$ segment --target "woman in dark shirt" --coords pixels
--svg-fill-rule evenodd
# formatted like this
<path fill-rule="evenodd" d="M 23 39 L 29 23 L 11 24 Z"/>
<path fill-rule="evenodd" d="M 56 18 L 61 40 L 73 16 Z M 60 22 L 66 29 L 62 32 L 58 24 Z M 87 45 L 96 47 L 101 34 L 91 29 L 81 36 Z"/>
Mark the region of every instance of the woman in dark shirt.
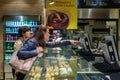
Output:
<path fill-rule="evenodd" d="M 30 28 L 27 26 L 23 26 L 19 28 L 18 31 L 18 39 L 15 41 L 14 46 L 14 52 L 18 51 L 27 39 L 29 39 L 31 36 Z M 15 72 L 16 73 L 15 71 L 16 70 L 12 68 L 12 72 L 14 79 L 16 76 Z"/>
<path fill-rule="evenodd" d="M 47 27 L 43 25 L 39 25 L 41 26 L 37 27 L 32 37 L 24 43 L 24 44 L 19 50 L 17 54 L 17 56 L 21 59 L 27 59 L 35 56 L 42 57 L 44 55 L 43 50 L 45 47 L 56 47 L 61 46 L 72 45 L 70 44 L 75 45 L 79 42 L 78 41 L 72 40 L 64 40 L 57 42 L 46 42 L 48 41 L 50 36 L 49 32 L 49 28 L 48 30 Z M 21 79 L 16 79 L 19 80 L 23 80 L 25 75 L 23 77 L 23 73 Z M 22 75 L 18 75 L 17 77 L 21 76 Z"/>

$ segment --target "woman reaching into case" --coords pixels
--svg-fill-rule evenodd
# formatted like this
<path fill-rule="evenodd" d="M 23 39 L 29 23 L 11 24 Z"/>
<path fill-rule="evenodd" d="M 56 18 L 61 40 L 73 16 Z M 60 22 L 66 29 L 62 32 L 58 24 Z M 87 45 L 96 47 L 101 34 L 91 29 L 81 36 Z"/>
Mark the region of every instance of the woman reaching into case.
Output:
<path fill-rule="evenodd" d="M 55 47 L 64 46 L 71 45 L 75 45 L 80 41 L 70 40 L 63 40 L 56 42 L 46 42 L 48 41 L 50 36 L 49 32 L 49 28 L 48 30 L 47 27 L 43 25 L 39 25 L 41 26 L 37 27 L 32 37 L 25 42 L 24 44 L 19 50 L 17 54 L 17 56 L 21 59 L 26 59 L 37 56 L 40 57 L 42 57 L 44 55 L 43 50 L 45 47 Z M 16 79 L 19 80 L 23 80 L 25 75 L 21 77 L 23 78 L 21 79 Z M 18 75 L 19 78 L 21 75 Z"/>

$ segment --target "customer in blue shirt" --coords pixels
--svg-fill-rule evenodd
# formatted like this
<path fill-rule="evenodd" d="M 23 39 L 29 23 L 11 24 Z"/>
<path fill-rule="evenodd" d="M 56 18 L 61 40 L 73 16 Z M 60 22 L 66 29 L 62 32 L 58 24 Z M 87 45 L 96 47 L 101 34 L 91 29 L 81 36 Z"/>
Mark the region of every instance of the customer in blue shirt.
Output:
<path fill-rule="evenodd" d="M 39 25 L 41 26 L 37 27 L 32 37 L 25 42 L 23 46 L 19 49 L 17 54 L 18 58 L 22 59 L 26 59 L 37 56 L 40 57 L 42 57 L 44 55 L 43 50 L 45 47 L 56 47 L 69 45 L 73 44 L 71 45 L 75 45 L 79 42 L 78 41 L 72 40 L 62 40 L 58 42 L 46 42 L 48 41 L 50 36 L 49 32 L 49 28 L 48 30 L 47 27 L 43 25 Z M 19 77 L 21 78 L 16 80 L 23 80 L 25 75 L 22 74 L 22 76 L 20 75 L 16 76 L 19 78 Z"/>

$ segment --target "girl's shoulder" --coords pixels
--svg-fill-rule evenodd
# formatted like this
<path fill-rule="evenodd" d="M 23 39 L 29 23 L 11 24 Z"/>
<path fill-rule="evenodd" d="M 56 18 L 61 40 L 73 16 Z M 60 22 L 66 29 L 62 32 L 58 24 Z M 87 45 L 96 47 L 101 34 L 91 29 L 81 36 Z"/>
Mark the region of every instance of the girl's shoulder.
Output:
<path fill-rule="evenodd" d="M 38 42 L 35 38 L 31 38 L 25 42 L 24 45 L 28 45 L 32 47 L 37 46 L 38 46 Z"/>
<path fill-rule="evenodd" d="M 24 43 L 20 40 L 22 39 L 18 39 L 14 42 L 17 43 Z"/>
<path fill-rule="evenodd" d="M 26 41 L 30 42 L 36 42 L 38 41 L 34 38 L 31 38 Z"/>
<path fill-rule="evenodd" d="M 31 38 L 27 40 L 27 43 L 36 43 L 37 45 L 38 41 L 34 38 Z"/>

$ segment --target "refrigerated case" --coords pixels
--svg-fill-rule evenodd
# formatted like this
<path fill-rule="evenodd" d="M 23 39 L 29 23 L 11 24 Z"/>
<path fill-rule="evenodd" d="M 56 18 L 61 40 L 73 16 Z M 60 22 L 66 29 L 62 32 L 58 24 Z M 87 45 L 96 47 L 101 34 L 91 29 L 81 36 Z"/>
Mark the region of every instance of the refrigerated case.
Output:
<path fill-rule="evenodd" d="M 90 62 L 85 59 L 81 56 L 76 56 L 75 51 L 71 49 L 71 48 L 69 45 L 68 47 L 64 47 L 58 50 L 57 48 L 46 48 L 44 52 L 44 54 L 45 54 L 43 58 L 37 58 L 30 70 L 28 74 L 26 76 L 24 80 L 105 80 L 105 74 L 101 72 L 97 69 L 94 66 L 93 68 L 93 63 L 95 62 Z"/>
<path fill-rule="evenodd" d="M 69 46 L 65 46 L 60 48 L 61 47 L 51 48 L 45 48 L 44 51 L 44 56 L 36 59 L 32 66 L 30 70 L 25 77 L 24 80 L 119 80 L 120 78 L 120 74 L 119 72 L 120 70 L 115 70 L 108 71 L 111 69 L 106 68 L 104 64 L 96 62 L 96 60 L 88 60 L 83 56 L 76 56 L 80 53 L 75 52 L 73 49 L 70 48 L 72 47 L 70 44 Z M 102 71 L 98 68 L 94 65 L 101 67 Z M 97 65 L 97 64 L 101 64 L 102 65 Z M 101 58 L 99 62 L 101 62 Z M 116 66 L 114 65 L 113 65 L 114 67 Z M 89 57 L 91 56 L 86 56 Z M 109 66 L 110 68 L 110 65 Z"/>
<path fill-rule="evenodd" d="M 7 15 L 3 16 L 3 24 L 4 28 L 3 32 L 4 30 L 4 35 L 3 40 L 4 38 L 3 42 L 4 40 L 4 46 L 3 44 L 4 48 L 4 65 L 5 63 L 4 67 L 5 67 L 4 71 L 6 75 L 6 72 L 10 72 L 12 71 L 9 69 L 10 70 L 6 69 L 10 66 L 7 64 L 11 58 L 13 51 L 14 47 L 14 43 L 18 37 L 18 29 L 23 26 L 27 26 L 31 28 L 30 29 L 31 33 L 33 33 L 35 29 L 35 27 L 36 27 L 41 24 L 41 17 L 38 15 L 17 15 L 19 16 L 15 15 Z M 7 65 L 8 67 L 6 67 Z"/>

